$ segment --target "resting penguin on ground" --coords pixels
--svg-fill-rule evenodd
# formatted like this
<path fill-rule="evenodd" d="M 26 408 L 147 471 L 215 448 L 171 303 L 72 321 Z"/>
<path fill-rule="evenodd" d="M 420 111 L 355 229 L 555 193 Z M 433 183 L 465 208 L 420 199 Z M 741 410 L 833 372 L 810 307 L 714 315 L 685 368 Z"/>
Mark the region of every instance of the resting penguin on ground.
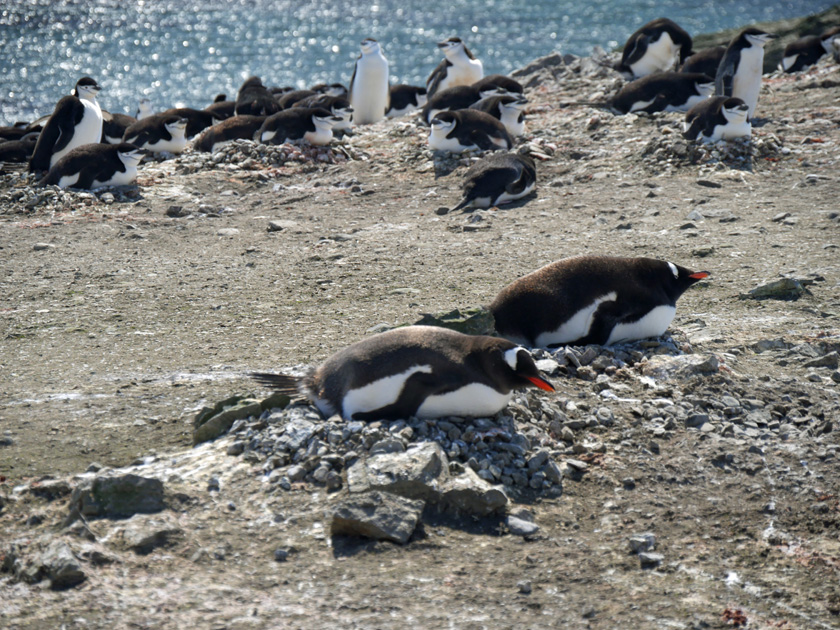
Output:
<path fill-rule="evenodd" d="M 387 420 L 413 417 L 436 418 L 448 416 L 475 417 L 492 416 L 507 405 L 514 389 L 534 386 L 552 392 L 554 387 L 541 375 L 528 351 L 505 340 L 493 337 L 467 335 L 444 328 L 427 326 L 411 326 L 392 330 L 366 338 L 334 354 L 318 367 L 302 378 L 280 374 L 253 373 L 252 378 L 290 396 L 300 392 L 314 403 L 326 418 L 338 413 L 346 420 Z"/>
<path fill-rule="evenodd" d="M 440 112 L 431 122 L 431 129 L 428 141 L 431 149 L 458 153 L 475 149 L 486 150 L 511 149 L 513 145 L 513 140 L 502 123 L 488 114 L 474 110 L 466 109 L 462 110 Z"/>
<path fill-rule="evenodd" d="M 102 142 L 106 142 L 110 144 L 120 144 L 126 129 L 131 125 L 137 122 L 136 118 L 124 114 L 116 113 L 112 113 L 102 109 L 103 121 Z"/>
<path fill-rule="evenodd" d="M 11 140 L 19 140 L 29 133 L 32 133 L 27 129 L 30 123 L 24 122 L 19 122 L 11 126 L 4 126 L 0 127 L 0 142 Z"/>
<path fill-rule="evenodd" d="M 263 116 L 233 116 L 205 130 L 194 142 L 194 148 L 201 152 L 213 152 L 221 145 L 237 139 L 252 139 L 267 117 Z"/>
<path fill-rule="evenodd" d="M 185 133 L 186 138 L 191 138 L 197 135 L 205 129 L 213 125 L 223 119 L 216 117 L 214 113 L 209 111 L 190 108 L 171 108 L 157 114 L 159 116 L 174 116 L 188 120 Z"/>
<path fill-rule="evenodd" d="M 512 95 L 497 95 L 484 98 L 470 106 L 470 108 L 487 113 L 500 120 L 512 137 L 518 137 L 524 135 L 525 127 L 525 120 L 524 109 L 529 101 L 519 94 Z"/>
<path fill-rule="evenodd" d="M 280 109 L 287 109 L 292 107 L 299 101 L 312 96 L 317 96 L 320 94 L 312 90 L 292 90 L 279 93 L 274 96 L 280 106 Z"/>
<path fill-rule="evenodd" d="M 236 102 L 232 101 L 228 101 L 226 94 L 223 93 L 216 96 L 213 103 L 206 107 L 203 111 L 210 113 L 213 117 L 219 121 L 232 117 L 235 113 Z"/>
<path fill-rule="evenodd" d="M 329 84 L 321 83 L 313 86 L 309 89 L 314 92 L 328 96 L 341 97 L 348 98 L 349 94 L 347 87 L 340 83 L 333 83 Z"/>
<path fill-rule="evenodd" d="M 764 49 L 765 44 L 777 36 L 754 28 L 747 28 L 739 33 L 731 42 L 727 48 L 716 75 L 715 80 L 715 96 L 731 96 L 740 98 L 748 105 L 750 118 L 754 117 L 760 91 L 763 71 Z"/>
<path fill-rule="evenodd" d="M 32 155 L 38 138 L 38 133 L 33 132 L 25 135 L 18 139 L 14 140 L 0 141 L 0 163 L 23 163 L 28 161 Z"/>
<path fill-rule="evenodd" d="M 520 95 L 524 94 L 524 89 L 522 85 L 515 80 L 504 75 L 494 74 L 485 76 L 471 85 L 480 89 L 486 85 L 491 84 L 496 86 L 510 93 L 520 94 Z"/>
<path fill-rule="evenodd" d="M 262 83 L 260 78 L 256 76 L 252 76 L 245 81 L 240 88 L 237 96 L 235 110 L 235 115 L 270 115 L 275 113 L 281 109 L 273 95 L 269 91 Z"/>
<path fill-rule="evenodd" d="M 693 272 L 669 262 L 647 258 L 624 258 L 600 256 L 579 256 L 554 262 L 517 280 L 502 290 L 489 307 L 495 318 L 496 330 L 504 337 L 531 347 L 548 347 L 562 345 L 611 344 L 663 335 L 673 319 L 677 300 L 691 285 L 708 276 L 708 272 Z"/>
<path fill-rule="evenodd" d="M 640 78 L 657 72 L 668 71 L 682 63 L 691 54 L 692 40 L 689 34 L 674 22 L 666 18 L 658 18 L 644 25 L 631 35 L 624 46 L 621 60 L 615 69 L 627 79 Z"/>
<path fill-rule="evenodd" d="M 783 71 L 790 73 L 801 71 L 817 63 L 821 57 L 827 54 L 835 54 L 836 49 L 840 49 L 840 26 L 828 30 L 819 35 L 806 36 L 798 39 L 786 46 L 780 66 Z"/>
<path fill-rule="evenodd" d="M 427 93 L 425 87 L 401 84 L 389 86 L 389 107 L 386 113 L 386 117 L 390 118 L 403 116 L 421 108 L 427 103 Z"/>
<path fill-rule="evenodd" d="M 322 108 L 301 108 L 283 110 L 267 118 L 254 135 L 254 141 L 276 145 L 303 139 L 313 145 L 320 146 L 329 144 L 333 137 L 332 129 L 333 125 L 344 120 L 339 117 L 334 116 L 328 111 Z"/>
<path fill-rule="evenodd" d="M 458 86 L 438 91 L 434 96 L 427 100 L 422 112 L 422 118 L 428 125 L 439 112 L 450 111 L 465 109 L 485 98 L 492 96 L 507 94 L 506 91 L 492 84 L 486 84 L 480 87 L 468 86 Z"/>
<path fill-rule="evenodd" d="M 352 129 L 352 120 L 353 110 L 346 96 L 332 96 L 325 94 L 316 94 L 301 100 L 295 103 L 291 108 L 321 108 L 329 111 L 338 119 L 332 127 L 333 134 L 350 132 Z"/>
<path fill-rule="evenodd" d="M 452 210 L 483 208 L 509 203 L 527 196 L 534 190 L 536 183 L 536 168 L 532 158 L 515 153 L 496 152 L 488 155 L 472 165 L 465 174 L 463 186 L 464 196 L 460 203 Z"/>
<path fill-rule="evenodd" d="M 124 141 L 134 145 L 148 152 L 179 154 L 183 152 L 188 144 L 185 135 L 188 121 L 177 116 L 163 115 L 155 115 L 136 122 L 125 130 Z"/>
<path fill-rule="evenodd" d="M 715 77 L 721 61 L 725 53 L 726 48 L 722 46 L 718 46 L 705 49 L 699 52 L 693 54 L 687 58 L 678 71 L 685 73 L 699 73 L 707 75 L 711 77 Z"/>
<path fill-rule="evenodd" d="M 105 186 L 123 186 L 133 184 L 137 176 L 137 167 L 145 154 L 136 146 L 126 143 L 117 145 L 107 144 L 88 144 L 75 148 L 60 159 L 40 182 L 40 185 L 56 185 L 62 188 L 96 189 Z"/>
<path fill-rule="evenodd" d="M 640 111 L 651 113 L 659 111 L 686 111 L 695 104 L 709 97 L 714 91 L 714 82 L 712 78 L 704 74 L 669 72 L 660 72 L 643 77 L 627 84 L 609 102 L 610 108 L 617 113 L 624 114 Z"/>
<path fill-rule="evenodd" d="M 356 60 L 349 87 L 349 99 L 353 109 L 353 123 L 358 124 L 369 124 L 378 122 L 384 118 L 389 104 L 389 65 L 381 50 L 380 44 L 372 38 L 367 38 L 361 42 L 361 53 Z"/>
<path fill-rule="evenodd" d="M 443 51 L 445 58 L 431 73 L 426 82 L 428 99 L 441 90 L 462 85 L 472 85 L 483 78 L 483 66 L 480 60 L 476 59 L 460 38 L 452 37 L 436 44 Z"/>
<path fill-rule="evenodd" d="M 69 95 L 60 99 L 51 115 L 44 125 L 29 164 L 29 171 L 38 171 L 47 170 L 71 150 L 81 145 L 100 142 L 102 134 L 102 112 L 95 98 L 101 89 L 94 79 L 84 76 L 76 84 L 73 95 Z"/>
<path fill-rule="evenodd" d="M 749 138 L 751 134 L 751 126 L 748 114 L 748 106 L 740 98 L 717 96 L 705 100 L 692 107 L 686 114 L 684 125 L 686 138 L 709 143 L 740 138 Z"/>

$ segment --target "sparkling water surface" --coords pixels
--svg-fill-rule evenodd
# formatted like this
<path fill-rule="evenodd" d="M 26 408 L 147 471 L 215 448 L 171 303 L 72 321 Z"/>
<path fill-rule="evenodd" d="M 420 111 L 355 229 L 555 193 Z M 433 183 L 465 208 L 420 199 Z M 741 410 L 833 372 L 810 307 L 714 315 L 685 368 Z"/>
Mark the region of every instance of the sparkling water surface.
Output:
<path fill-rule="evenodd" d="M 228 2 L 205 0 L 163 1 L 3 0 L 0 15 L 0 125 L 50 114 L 59 97 L 70 92 L 79 76 L 91 75 L 104 87 L 98 101 L 109 111 L 133 114 L 140 98 L 147 97 L 158 110 L 173 106 L 206 107 L 220 91 L 233 98 L 244 79 L 256 73 L 266 85 L 306 87 L 318 82 L 349 82 L 360 41 L 366 37 L 378 38 L 390 63 L 391 82 L 421 85 L 442 56 L 434 43 L 451 36 L 459 35 L 484 63 L 485 73 L 507 73 L 553 51 L 585 55 L 597 44 L 609 50 L 623 43 L 631 32 L 649 20 L 662 16 L 671 18 L 692 34 L 820 12 L 834 2 L 759 0 L 703 0 L 669 3 L 650 0 L 577 1 L 565 0 L 370 0 L 364 3 L 353 0 L 254 0 Z"/>

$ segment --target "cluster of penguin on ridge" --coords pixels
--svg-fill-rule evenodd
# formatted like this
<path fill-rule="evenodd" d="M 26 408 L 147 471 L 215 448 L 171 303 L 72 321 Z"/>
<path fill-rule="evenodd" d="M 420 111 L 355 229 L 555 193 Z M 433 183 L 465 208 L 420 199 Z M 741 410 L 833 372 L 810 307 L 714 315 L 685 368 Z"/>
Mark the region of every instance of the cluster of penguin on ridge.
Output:
<path fill-rule="evenodd" d="M 24 134 L 40 127 L 40 135 L 25 137 L 32 151 L 29 170 L 47 172 L 42 184 L 91 188 L 132 183 L 145 153 L 181 153 L 192 136 L 197 151 L 211 151 L 224 142 L 240 138 L 275 144 L 304 140 L 317 145 L 329 144 L 334 132 L 349 133 L 352 123 L 362 125 L 421 109 L 420 116 L 430 127 L 429 147 L 442 151 L 498 150 L 475 163 L 465 174 L 464 198 L 455 208 L 488 207 L 520 199 L 535 189 L 536 169 L 532 158 L 512 151 L 514 138 L 524 134 L 524 98 L 522 86 L 506 76 L 484 76 L 481 63 L 457 36 L 438 44 L 446 57 L 427 79 L 426 88 L 388 85 L 388 64 L 377 41 L 365 39 L 348 89 L 339 84 L 315 86 L 312 90 L 269 89 L 255 76 L 244 82 L 235 102 L 221 96 L 205 110 L 178 108 L 151 115 L 149 102 L 142 102 L 136 118 L 103 112 L 95 100 L 101 87 L 90 77 L 80 79 L 72 96 L 62 98 L 49 118 L 16 128 Z M 253 373 L 254 378 L 282 392 L 306 395 L 324 414 L 359 420 L 424 417 L 493 415 L 508 403 L 514 389 L 531 386 L 550 391 L 555 388 L 541 375 L 527 347 L 618 343 L 663 335 L 674 318 L 677 299 L 692 285 L 709 276 L 668 262 L 646 258 L 579 256 L 554 262 L 513 282 L 499 293 L 489 308 L 501 337 L 471 336 L 440 328 L 412 326 L 374 335 L 339 351 L 303 378 L 283 374 Z M 691 36 L 671 20 L 660 17 L 631 34 L 615 69 L 631 81 L 607 102 L 590 103 L 619 113 L 669 111 L 686 111 L 685 130 L 688 139 L 711 142 L 749 136 L 761 86 L 764 44 L 775 36 L 751 27 L 743 30 L 726 46 L 693 53 Z M 840 58 L 840 27 L 816 37 L 803 38 L 786 47 L 782 70 L 799 71 L 829 52 Z"/>

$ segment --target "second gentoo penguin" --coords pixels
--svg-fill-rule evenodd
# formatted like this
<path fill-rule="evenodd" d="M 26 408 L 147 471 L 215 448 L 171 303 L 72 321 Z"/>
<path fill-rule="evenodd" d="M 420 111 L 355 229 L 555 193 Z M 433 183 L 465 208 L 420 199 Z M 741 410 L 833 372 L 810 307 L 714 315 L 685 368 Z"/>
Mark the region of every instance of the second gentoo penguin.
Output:
<path fill-rule="evenodd" d="M 741 99 L 748 105 L 750 118 L 754 117 L 760 91 L 763 71 L 764 51 L 765 44 L 777 36 L 754 28 L 747 28 L 740 32 L 731 42 L 727 48 L 719 67 L 715 79 L 715 96 L 733 96 Z"/>
<path fill-rule="evenodd" d="M 501 335 L 515 342 L 532 347 L 597 344 L 605 345 L 663 335 L 673 319 L 677 300 L 691 285 L 708 276 L 708 272 L 694 272 L 669 262 L 647 258 L 626 258 L 599 256 L 579 256 L 554 262 L 517 280 L 503 289 L 489 307 L 495 319 L 496 329 Z"/>
<path fill-rule="evenodd" d="M 427 92 L 425 87 L 400 84 L 390 86 L 389 91 L 389 107 L 386 113 L 386 118 L 399 117 L 410 113 L 423 107 L 427 101 Z"/>
<path fill-rule="evenodd" d="M 266 116 L 258 116 L 242 115 L 229 118 L 205 130 L 194 142 L 194 148 L 201 152 L 213 152 L 221 145 L 234 140 L 241 139 L 251 140 L 267 118 Z"/>
<path fill-rule="evenodd" d="M 41 132 L 29 165 L 29 171 L 38 171 L 47 170 L 71 150 L 81 145 L 101 142 L 103 117 L 100 107 L 96 100 L 96 96 L 101 89 L 95 80 L 89 77 L 82 77 L 76 84 L 73 95 L 69 95 L 60 99 L 52 114 L 46 122 Z"/>
<path fill-rule="evenodd" d="M 171 115 L 154 115 L 137 122 L 127 128 L 124 135 L 124 141 L 134 145 L 148 152 L 179 154 L 183 152 L 188 144 L 185 134 L 188 122 L 186 119 Z"/>
<path fill-rule="evenodd" d="M 242 85 L 238 91 L 235 108 L 235 115 L 272 115 L 281 109 L 273 95 L 269 91 L 262 83 L 260 78 L 256 76 L 250 76 Z"/>
<path fill-rule="evenodd" d="M 692 47 L 692 39 L 687 32 L 670 19 L 658 18 L 642 26 L 629 37 L 624 47 L 621 60 L 615 69 L 628 79 L 643 77 L 658 72 L 667 71 L 679 66 L 690 54 Z"/>
<path fill-rule="evenodd" d="M 532 158 L 514 153 L 499 152 L 489 154 L 469 167 L 465 174 L 463 183 L 464 197 L 453 210 L 484 208 L 509 203 L 527 196 L 534 190 L 536 183 L 536 167 Z"/>
<path fill-rule="evenodd" d="M 713 78 L 702 74 L 675 72 L 659 72 L 628 83 L 609 102 L 609 108 L 618 113 L 625 114 L 640 111 L 651 113 L 659 111 L 686 111 L 695 104 L 709 97 L 715 90 Z"/>
<path fill-rule="evenodd" d="M 692 107 L 686 114 L 684 125 L 686 138 L 709 143 L 740 138 L 749 138 L 751 134 L 751 125 L 748 113 L 748 107 L 743 100 L 733 97 L 717 96 L 705 100 Z"/>
<path fill-rule="evenodd" d="M 41 185 L 56 185 L 62 188 L 96 189 L 105 186 L 123 186 L 133 184 L 137 176 L 137 167 L 145 154 L 136 146 L 126 143 L 115 145 L 103 144 L 88 144 L 75 148 L 60 159 L 40 182 Z"/>
<path fill-rule="evenodd" d="M 264 143 L 277 145 L 304 139 L 313 145 L 320 146 L 329 144 L 333 137 L 332 129 L 333 125 L 344 120 L 339 117 L 334 116 L 328 111 L 322 108 L 316 108 L 294 107 L 277 113 L 266 118 L 254 136 L 254 140 Z"/>
<path fill-rule="evenodd" d="M 426 81 L 427 94 L 430 99 L 437 91 L 462 85 L 472 85 L 483 78 L 483 64 L 470 51 L 459 37 L 452 37 L 436 44 L 444 52 L 445 58 L 433 71 Z"/>
<path fill-rule="evenodd" d="M 475 110 L 466 109 L 454 111 L 447 111 L 439 113 L 431 120 L 431 129 L 428 140 L 431 149 L 456 153 L 477 149 L 484 150 L 511 149 L 513 145 L 513 140 L 501 122 L 488 114 Z"/>
<path fill-rule="evenodd" d="M 786 46 L 780 66 L 782 70 L 789 73 L 801 71 L 817 63 L 821 57 L 827 54 L 835 54 L 836 50 L 840 49 L 840 26 L 828 30 L 819 35 L 813 35 L 800 38 Z"/>
<path fill-rule="evenodd" d="M 497 95 L 484 98 L 469 107 L 487 113 L 500 120 L 512 137 L 518 137 L 524 135 L 525 129 L 525 120 L 524 109 L 529 101 L 519 94 Z"/>
<path fill-rule="evenodd" d="M 356 60 L 349 87 L 349 98 L 353 111 L 353 123 L 358 124 L 368 124 L 375 123 L 383 119 L 388 108 L 389 98 L 389 64 L 383 54 L 379 43 L 371 38 L 367 38 L 361 42 L 361 53 Z"/>
<path fill-rule="evenodd" d="M 493 96 L 507 94 L 505 90 L 493 84 L 486 84 L 479 87 L 471 86 L 457 86 L 438 91 L 435 95 L 428 99 L 422 110 L 422 118 L 428 125 L 439 112 L 466 109 L 481 100 Z"/>
<path fill-rule="evenodd" d="M 362 340 L 330 356 L 325 362 L 302 378 L 279 374 L 254 373 L 253 378 L 275 389 L 291 395 L 302 393 L 314 403 L 326 418 L 338 413 L 346 420 L 366 421 L 455 416 L 466 417 L 490 417 L 508 405 L 514 389 L 534 387 L 553 392 L 553 387 L 540 373 L 528 351 L 506 340 L 493 337 L 468 335 L 440 327 L 408 326 L 381 333 Z"/>
<path fill-rule="evenodd" d="M 714 77 L 716 76 L 717 70 L 724 55 L 726 50 L 725 46 L 709 47 L 693 54 L 687 58 L 678 71 L 685 73 L 699 73 Z"/>

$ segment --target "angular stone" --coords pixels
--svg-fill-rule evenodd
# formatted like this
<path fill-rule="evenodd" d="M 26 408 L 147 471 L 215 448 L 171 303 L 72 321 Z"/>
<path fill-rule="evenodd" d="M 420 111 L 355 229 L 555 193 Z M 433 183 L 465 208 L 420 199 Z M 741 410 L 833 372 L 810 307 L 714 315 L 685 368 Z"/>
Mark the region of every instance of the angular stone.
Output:
<path fill-rule="evenodd" d="M 261 403 L 257 400 L 234 396 L 218 403 L 213 408 L 205 407 L 196 415 L 194 422 L 193 441 L 194 445 L 214 439 L 229 430 L 232 425 L 237 420 L 260 414 L 262 410 Z"/>
<path fill-rule="evenodd" d="M 811 360 L 803 364 L 803 368 L 813 368 L 824 367 L 832 369 L 837 369 L 839 363 L 837 350 L 832 352 Z"/>
<path fill-rule="evenodd" d="M 796 300 L 807 292 L 799 280 L 792 278 L 783 278 L 778 280 L 761 285 L 751 290 L 743 298 L 761 299 Z"/>
<path fill-rule="evenodd" d="M 463 311 L 456 309 L 444 314 L 424 314 L 414 325 L 426 325 L 443 327 L 467 334 L 477 335 L 490 334 L 494 331 L 495 327 L 493 316 L 489 311 L 481 307 L 463 309 Z"/>
<path fill-rule="evenodd" d="M 137 553 L 143 555 L 150 553 L 155 549 L 165 545 L 170 542 L 172 538 L 182 533 L 182 530 L 167 519 L 151 518 L 139 515 L 134 517 L 127 523 L 123 533 L 123 540 L 128 548 Z"/>
<path fill-rule="evenodd" d="M 370 449 L 370 454 L 372 455 L 400 453 L 405 451 L 405 446 L 399 439 L 393 438 L 386 438 L 373 444 Z"/>
<path fill-rule="evenodd" d="M 406 543 L 416 528 L 425 505 L 425 501 L 411 499 L 383 492 L 375 491 L 352 495 L 332 510 L 331 534 L 367 537 L 379 540 L 387 540 L 402 544 Z"/>
<path fill-rule="evenodd" d="M 649 532 L 635 535 L 628 537 L 628 543 L 631 553 L 638 553 L 652 551 L 655 547 L 656 538 L 654 534 Z"/>
<path fill-rule="evenodd" d="M 85 580 L 86 576 L 79 562 L 69 546 L 64 541 L 56 540 L 51 543 L 41 555 L 39 561 L 43 572 L 50 581 L 51 588 L 56 589 L 68 588 L 76 585 Z"/>
<path fill-rule="evenodd" d="M 69 483 L 65 480 L 46 480 L 39 482 L 33 482 L 29 487 L 30 494 L 51 501 L 70 494 L 72 489 Z"/>
<path fill-rule="evenodd" d="M 163 483 L 159 480 L 130 474 L 113 477 L 97 477 L 83 481 L 74 491 L 70 500 L 71 520 L 75 512 L 87 517 L 126 518 L 138 513 L 156 513 L 165 508 Z"/>
<path fill-rule="evenodd" d="M 718 359 L 712 355 L 691 355 L 669 356 L 658 355 L 653 357 L 642 366 L 642 374 L 659 380 L 680 379 L 695 375 L 706 375 L 716 373 L 719 369 Z"/>
<path fill-rule="evenodd" d="M 508 515 L 506 519 L 506 524 L 511 534 L 525 537 L 533 535 L 539 531 L 539 527 L 534 521 L 533 515 L 526 510 L 521 510 Z"/>
<path fill-rule="evenodd" d="M 403 453 L 382 454 L 355 461 L 347 470 L 348 489 L 352 494 L 379 490 L 414 499 L 435 499 L 439 498 L 442 487 L 449 477 L 449 467 L 446 455 L 438 443 L 428 442 L 414 446 Z"/>
<path fill-rule="evenodd" d="M 481 478 L 477 473 L 467 466 L 463 473 L 449 479 L 443 486 L 439 500 L 443 509 L 457 512 L 461 514 L 482 517 L 501 512 L 508 503 L 508 498 L 502 489 Z"/>

